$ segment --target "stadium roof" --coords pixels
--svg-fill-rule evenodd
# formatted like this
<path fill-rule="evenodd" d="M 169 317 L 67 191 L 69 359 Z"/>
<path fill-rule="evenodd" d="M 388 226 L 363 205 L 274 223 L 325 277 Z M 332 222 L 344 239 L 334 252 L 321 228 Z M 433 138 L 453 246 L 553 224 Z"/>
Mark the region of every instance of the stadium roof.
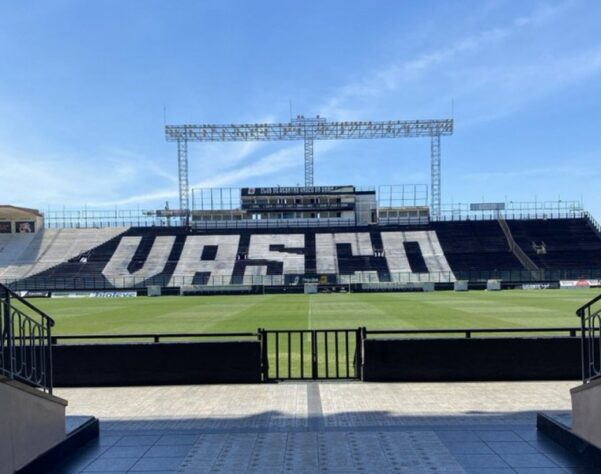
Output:
<path fill-rule="evenodd" d="M 36 209 L 21 207 L 10 205 L 0 205 L 0 216 L 8 216 L 15 217 L 26 216 L 31 217 L 32 215 L 38 217 L 44 216 Z"/>

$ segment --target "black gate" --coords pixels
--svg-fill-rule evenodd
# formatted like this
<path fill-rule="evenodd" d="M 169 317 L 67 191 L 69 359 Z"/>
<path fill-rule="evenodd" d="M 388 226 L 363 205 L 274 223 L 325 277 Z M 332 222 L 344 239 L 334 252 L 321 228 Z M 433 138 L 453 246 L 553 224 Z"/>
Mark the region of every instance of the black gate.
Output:
<path fill-rule="evenodd" d="M 361 329 L 289 330 L 267 330 L 260 330 L 262 345 L 262 360 L 264 380 L 316 380 L 339 379 L 359 379 L 361 363 Z"/>

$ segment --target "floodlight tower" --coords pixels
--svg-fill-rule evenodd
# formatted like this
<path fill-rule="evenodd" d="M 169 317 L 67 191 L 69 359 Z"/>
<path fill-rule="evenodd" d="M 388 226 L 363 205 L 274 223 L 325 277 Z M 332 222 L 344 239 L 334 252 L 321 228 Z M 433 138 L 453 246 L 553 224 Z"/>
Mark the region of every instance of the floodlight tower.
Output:
<path fill-rule="evenodd" d="M 165 133 L 167 141 L 177 141 L 178 158 L 180 210 L 189 211 L 188 155 L 188 142 L 276 141 L 304 140 L 305 174 L 305 186 L 314 186 L 314 140 L 431 137 L 431 214 L 435 217 L 440 216 L 441 204 L 441 164 L 440 137 L 453 134 L 453 119 L 402 121 L 366 121 L 328 122 L 324 117 L 306 118 L 300 115 L 288 123 L 217 125 L 213 124 L 165 125 Z"/>

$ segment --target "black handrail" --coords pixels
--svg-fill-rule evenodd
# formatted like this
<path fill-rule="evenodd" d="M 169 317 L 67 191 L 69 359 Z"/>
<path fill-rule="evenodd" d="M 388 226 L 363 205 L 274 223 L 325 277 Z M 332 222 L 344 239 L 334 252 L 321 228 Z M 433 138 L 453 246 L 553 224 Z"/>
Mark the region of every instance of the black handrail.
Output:
<path fill-rule="evenodd" d="M 590 308 L 597 302 L 601 300 L 601 294 L 600 294 L 576 310 L 576 314 L 580 317 L 582 318 L 583 317 L 586 310 Z"/>
<path fill-rule="evenodd" d="M 569 332 L 570 337 L 575 337 L 580 328 L 574 327 L 554 327 L 550 328 L 546 327 L 544 328 L 462 328 L 452 329 L 448 328 L 438 329 L 411 329 L 389 330 L 365 330 L 366 336 L 373 335 L 390 335 L 399 334 L 403 335 L 418 334 L 464 334 L 466 338 L 471 338 L 472 334 L 508 333 L 532 333 Z"/>
<path fill-rule="evenodd" d="M 167 333 L 101 334 L 59 335 L 52 336 L 52 343 L 56 345 L 63 340 L 99 340 L 122 339 L 151 339 L 157 344 L 161 339 L 222 338 L 232 338 L 261 337 L 261 331 L 256 332 L 230 332 L 208 333 Z M 535 333 L 568 332 L 572 338 L 581 329 L 577 327 L 546 327 L 544 328 L 460 328 L 454 329 L 450 328 L 432 329 L 399 329 L 373 330 L 365 329 L 365 335 L 422 334 L 464 334 L 466 338 L 470 338 L 472 334 L 499 333 Z M 312 333 L 314 329 L 268 329 L 269 334 L 286 334 L 291 332 L 300 333 Z M 355 328 L 323 328 L 316 331 L 342 331 L 355 330 Z"/>
<path fill-rule="evenodd" d="M 21 381 L 40 388 L 52 394 L 53 380 L 52 357 L 52 340 L 51 329 L 55 323 L 51 317 L 5 286 L 0 283 L 0 373 L 12 379 Z M 17 301 L 26 308 L 33 311 L 36 315 L 30 315 L 14 305 L 14 301 Z"/>
<path fill-rule="evenodd" d="M 16 293 L 8 287 L 0 283 L 0 290 L 4 291 L 10 295 L 10 297 L 15 299 L 28 308 L 35 312 L 50 324 L 52 328 L 55 324 L 55 320 L 42 310 L 29 303 L 26 299 L 22 297 L 17 293 Z"/>
<path fill-rule="evenodd" d="M 601 294 L 588 302 L 584 305 L 577 309 L 576 314 L 581 320 L 581 348 L 582 370 L 582 377 L 583 383 L 587 383 L 595 379 L 601 378 L 601 308 L 593 312 L 592 309 L 595 304 L 601 300 Z"/>
<path fill-rule="evenodd" d="M 231 332 L 227 333 L 150 333 L 142 334 L 138 333 L 134 334 L 94 334 L 72 335 L 59 335 L 52 336 L 52 344 L 57 345 L 59 340 L 97 340 L 120 339 L 152 339 L 154 343 L 159 343 L 161 339 L 201 338 L 231 338 L 260 337 L 260 333 L 250 332 Z"/>

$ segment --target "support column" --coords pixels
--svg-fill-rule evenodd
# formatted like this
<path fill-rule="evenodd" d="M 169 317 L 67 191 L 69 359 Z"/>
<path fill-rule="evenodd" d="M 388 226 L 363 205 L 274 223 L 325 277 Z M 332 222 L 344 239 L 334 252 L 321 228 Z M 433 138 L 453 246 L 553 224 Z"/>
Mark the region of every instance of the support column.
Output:
<path fill-rule="evenodd" d="M 306 138 L 305 136 L 304 143 L 305 171 L 305 186 L 313 186 L 314 182 L 314 171 L 313 173 L 314 163 L 313 150 L 314 140 L 311 138 Z"/>
<path fill-rule="evenodd" d="M 440 135 L 433 135 L 431 138 L 431 215 L 435 218 L 439 218 L 441 213 L 441 165 L 440 142 Z"/>
<path fill-rule="evenodd" d="M 179 190 L 180 210 L 189 211 L 189 194 L 188 171 L 188 152 L 187 139 L 183 138 L 177 140 L 178 162 Z"/>

